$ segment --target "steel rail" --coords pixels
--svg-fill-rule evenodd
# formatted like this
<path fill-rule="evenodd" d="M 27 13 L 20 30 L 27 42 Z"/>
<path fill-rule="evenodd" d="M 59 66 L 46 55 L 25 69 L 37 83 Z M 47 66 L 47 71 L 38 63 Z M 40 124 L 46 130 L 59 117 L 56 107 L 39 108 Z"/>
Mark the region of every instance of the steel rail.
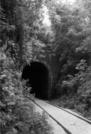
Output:
<path fill-rule="evenodd" d="M 62 110 L 78 118 L 90 124 L 91 124 L 91 121 L 80 115 L 78 115 L 74 113 L 73 113 L 70 111 L 66 110 L 66 109 L 56 105 L 57 104 L 52 104 L 48 101 L 45 102 L 47 103 Z M 70 109 L 69 108 L 69 110 L 70 110 Z"/>
<path fill-rule="evenodd" d="M 63 129 L 66 133 L 67 134 L 72 134 L 72 132 L 71 132 L 61 123 L 57 120 L 50 114 L 49 114 L 47 110 L 44 109 L 41 105 L 36 102 L 36 99 L 36 98 L 32 98 L 34 99 L 30 99 L 31 101 L 41 109 L 46 113 L 48 113 L 46 114 L 50 116 L 49 117 L 53 119 L 62 129 L 63 127 Z M 64 108 L 58 106 L 54 104 L 51 104 L 51 102 L 42 100 L 40 101 L 44 101 L 44 102 L 57 108 L 60 109 L 65 112 L 80 119 L 86 122 L 91 125 L 91 121 L 80 115 L 75 114 L 77 113 L 72 113 L 72 112 L 67 110 Z M 37 99 L 37 100 L 41 100 L 39 99 Z"/>
<path fill-rule="evenodd" d="M 72 134 L 69 130 L 58 121 L 50 114 L 46 111 L 48 110 L 45 110 L 42 106 L 35 102 L 37 101 L 31 99 L 30 100 L 40 108 L 46 113 L 48 113 L 46 114 L 50 116 L 49 117 L 53 119 L 62 129 L 63 127 L 63 129 L 66 133 L 67 134 Z M 51 105 L 51 104 L 50 103 L 50 105 Z"/>

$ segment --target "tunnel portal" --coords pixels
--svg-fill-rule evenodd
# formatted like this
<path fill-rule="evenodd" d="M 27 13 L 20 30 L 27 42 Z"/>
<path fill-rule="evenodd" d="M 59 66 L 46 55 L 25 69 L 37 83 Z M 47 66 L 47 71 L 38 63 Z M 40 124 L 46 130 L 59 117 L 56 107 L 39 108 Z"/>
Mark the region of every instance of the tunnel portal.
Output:
<path fill-rule="evenodd" d="M 31 63 L 30 65 L 26 65 L 23 69 L 22 75 L 22 79 L 23 79 L 27 80 L 28 78 L 28 82 L 27 85 L 32 87 L 32 92 L 34 92 L 36 97 L 39 98 L 43 99 L 47 99 L 48 97 L 49 82 L 49 71 L 47 67 L 42 63 L 38 62 L 31 62 Z"/>

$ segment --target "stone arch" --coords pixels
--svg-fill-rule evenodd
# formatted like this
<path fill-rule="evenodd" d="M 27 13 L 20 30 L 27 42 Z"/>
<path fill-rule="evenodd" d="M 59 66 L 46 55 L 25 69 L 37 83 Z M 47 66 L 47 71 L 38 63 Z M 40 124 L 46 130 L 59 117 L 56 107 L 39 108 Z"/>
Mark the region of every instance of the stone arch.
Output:
<path fill-rule="evenodd" d="M 48 99 L 50 95 L 51 85 L 51 83 L 52 79 L 51 81 L 51 76 L 49 68 L 47 65 L 41 62 L 37 61 L 33 61 L 29 64 L 31 65 L 25 65 L 22 72 L 22 79 L 26 79 L 24 80 L 28 79 L 29 80 L 28 82 L 28 86 L 31 86 L 32 88 L 32 92 L 34 92 L 36 97 L 44 99 Z"/>

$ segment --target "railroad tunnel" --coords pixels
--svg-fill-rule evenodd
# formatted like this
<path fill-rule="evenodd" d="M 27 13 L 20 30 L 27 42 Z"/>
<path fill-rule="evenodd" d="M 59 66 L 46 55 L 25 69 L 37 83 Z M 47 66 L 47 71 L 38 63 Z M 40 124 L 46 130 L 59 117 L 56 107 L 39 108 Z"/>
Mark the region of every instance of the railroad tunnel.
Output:
<path fill-rule="evenodd" d="M 22 79 L 28 80 L 27 85 L 32 87 L 32 88 L 31 92 L 35 93 L 35 97 L 43 99 L 48 99 L 49 82 L 49 71 L 47 67 L 42 63 L 38 62 L 31 62 L 31 63 L 30 65 L 26 65 L 23 69 L 22 74 Z"/>

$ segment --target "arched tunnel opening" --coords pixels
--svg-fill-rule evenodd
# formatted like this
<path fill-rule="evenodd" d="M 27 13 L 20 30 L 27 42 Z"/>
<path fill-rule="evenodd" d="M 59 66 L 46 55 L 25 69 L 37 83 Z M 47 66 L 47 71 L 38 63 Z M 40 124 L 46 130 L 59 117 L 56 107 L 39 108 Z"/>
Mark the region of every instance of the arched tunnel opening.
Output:
<path fill-rule="evenodd" d="M 42 63 L 38 62 L 31 62 L 31 63 L 30 65 L 26 65 L 23 69 L 22 75 L 22 79 L 28 80 L 27 85 L 32 87 L 32 88 L 31 92 L 35 93 L 35 97 L 43 99 L 48 99 L 49 82 L 49 71 L 47 67 Z"/>

